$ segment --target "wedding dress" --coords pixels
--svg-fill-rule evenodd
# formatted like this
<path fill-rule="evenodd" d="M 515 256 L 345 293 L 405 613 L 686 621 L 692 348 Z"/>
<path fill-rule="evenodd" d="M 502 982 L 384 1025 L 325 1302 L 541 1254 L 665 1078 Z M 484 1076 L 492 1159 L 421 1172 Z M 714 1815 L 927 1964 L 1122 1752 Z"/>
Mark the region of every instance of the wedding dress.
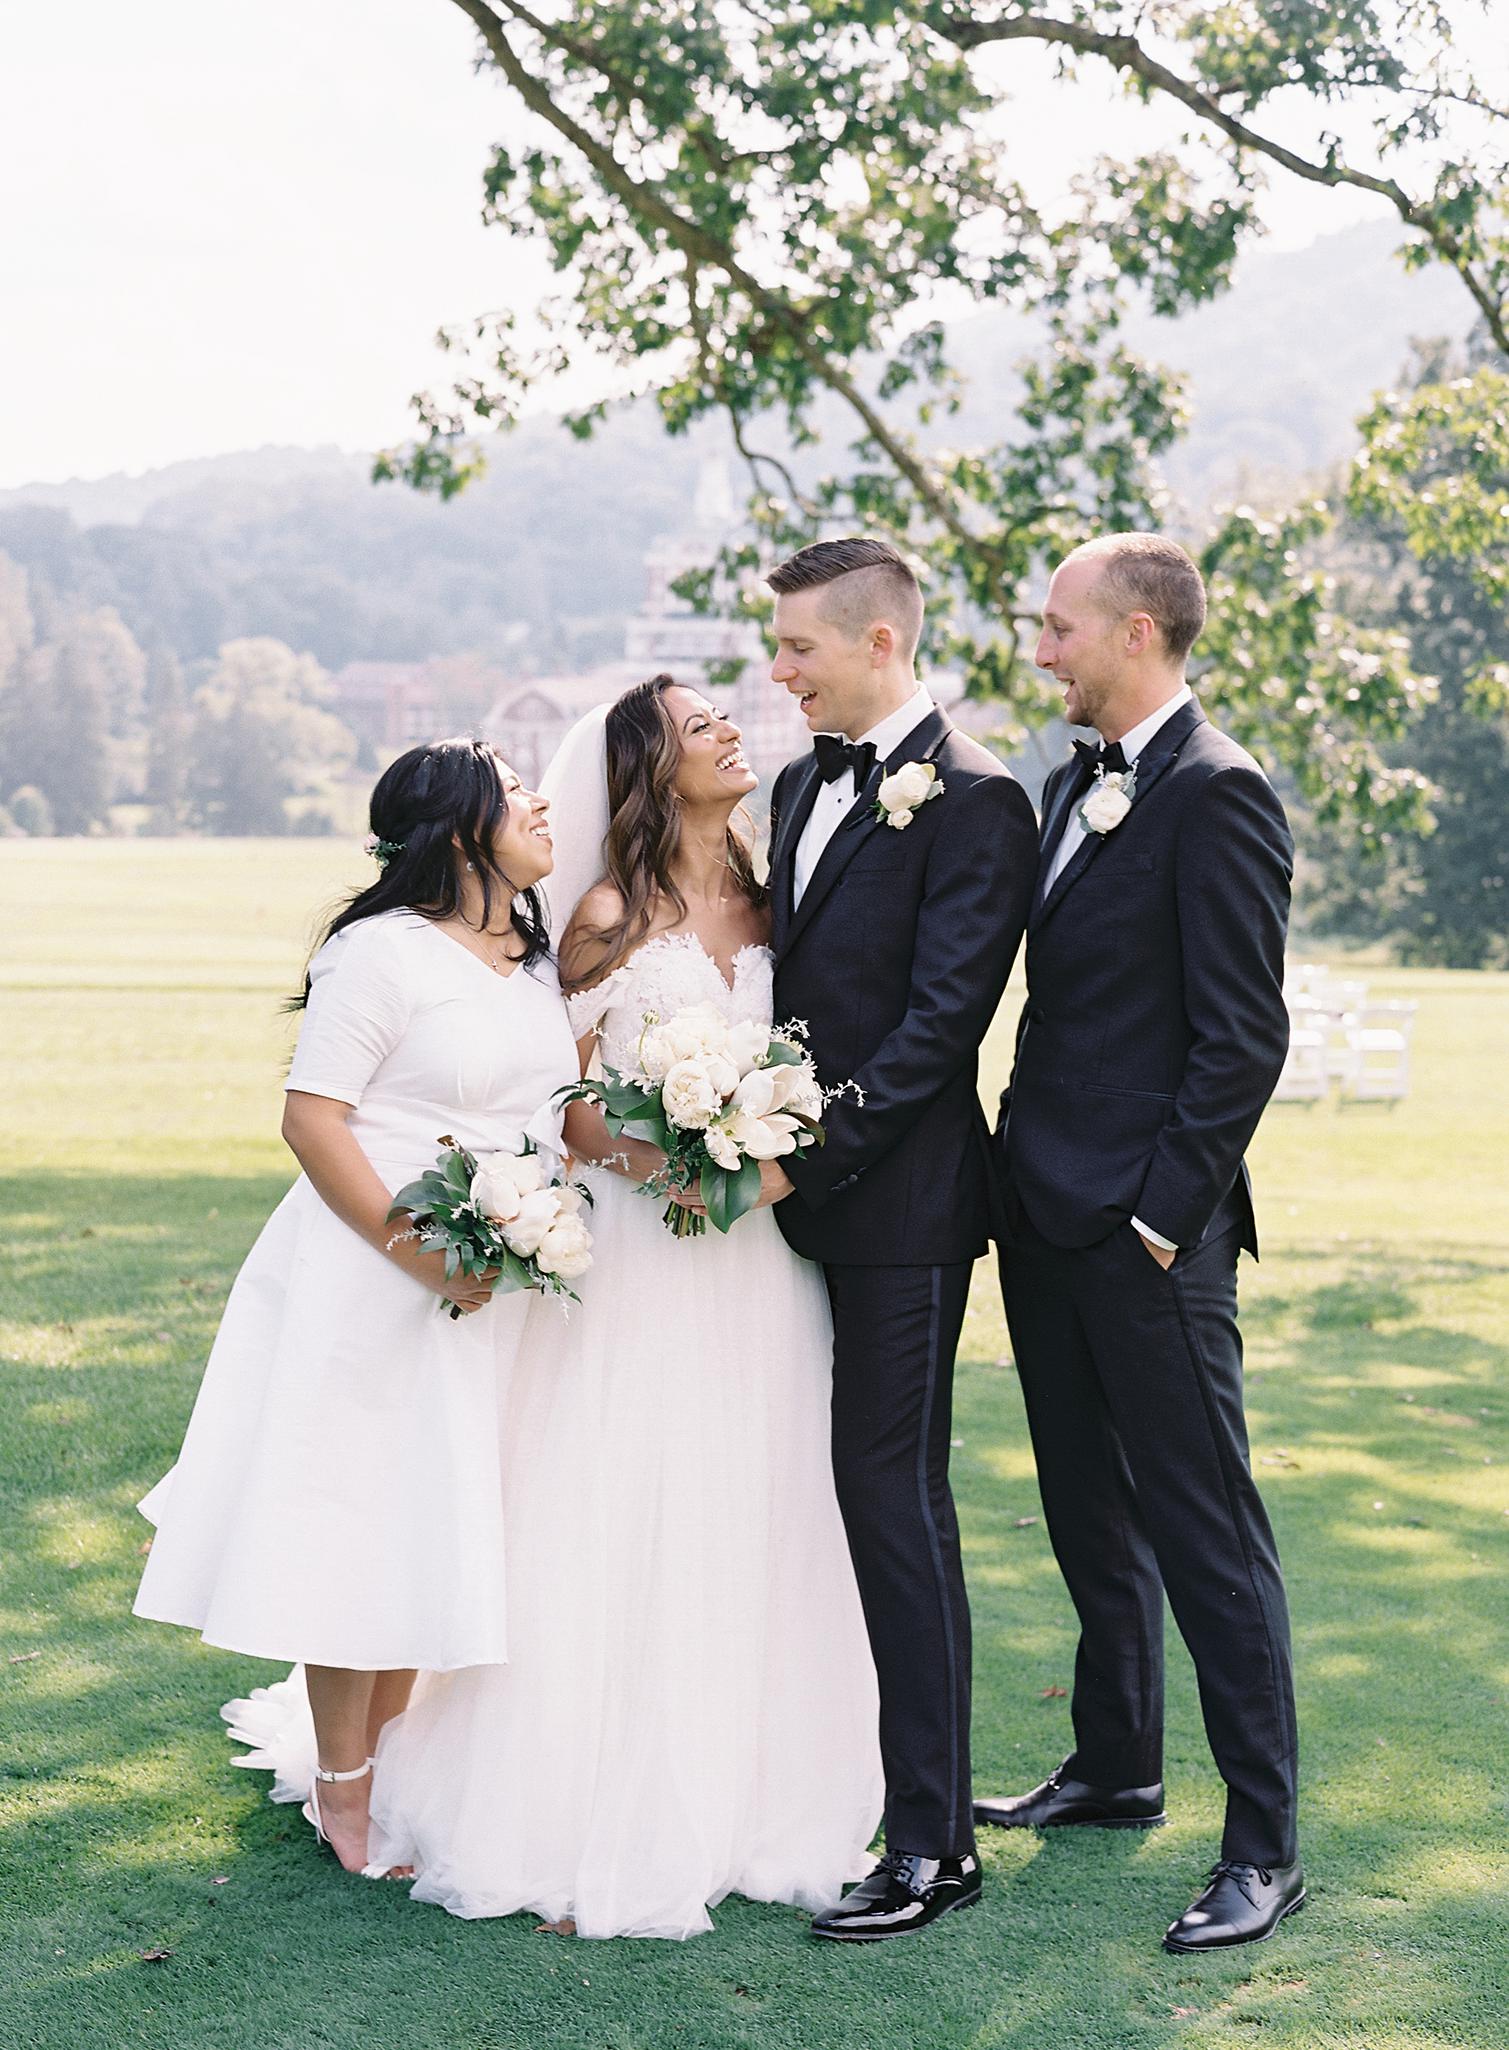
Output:
<path fill-rule="evenodd" d="M 708 1909 L 728 1893 L 821 1909 L 861 1870 L 882 1808 L 875 1677 L 831 1475 L 829 1444 L 830 1322 L 821 1274 L 787 1249 L 769 1208 L 743 1217 L 731 1232 L 678 1241 L 661 1223 L 662 1204 L 610 1171 L 592 1170 L 594 1262 L 568 1320 L 546 1300 L 532 1303 L 502 1429 L 509 1664 L 421 1677 L 410 1709 L 383 1733 L 374 1774 L 372 1860 L 416 1867 L 415 1897 L 469 1918 L 531 1911 L 591 1936 L 687 1937 L 711 1927 Z M 600 1031 L 604 1065 L 627 1065 L 645 1015 L 713 1002 L 731 1019 L 771 1019 L 771 958 L 760 946 L 739 953 L 732 987 L 695 937 L 661 936 L 570 1006 L 575 1032 Z M 312 1741 L 299 1677 L 223 1711 L 290 1799 L 307 1777 Z"/>

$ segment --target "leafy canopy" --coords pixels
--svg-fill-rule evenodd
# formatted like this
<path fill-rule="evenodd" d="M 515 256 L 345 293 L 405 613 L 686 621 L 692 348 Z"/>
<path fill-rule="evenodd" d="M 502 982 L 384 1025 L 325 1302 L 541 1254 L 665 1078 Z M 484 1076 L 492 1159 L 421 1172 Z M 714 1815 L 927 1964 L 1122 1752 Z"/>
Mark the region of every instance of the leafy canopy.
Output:
<path fill-rule="evenodd" d="M 713 413 L 725 419 L 752 472 L 754 541 L 701 583 L 706 604 L 761 558 L 840 524 L 888 533 L 928 574 L 933 654 L 962 664 L 972 689 L 1031 719 L 1048 709 L 1019 641 L 1041 562 L 1099 530 L 1161 524 L 1153 466 L 1183 422 L 1178 379 L 1132 355 L 1117 333 L 1134 296 L 1169 316 L 1224 289 L 1270 174 L 1371 190 L 1398 212 L 1410 261 L 1447 263 L 1463 281 L 1494 350 L 1509 353 L 1509 243 L 1503 212 L 1502 112 L 1484 100 L 1452 36 L 1474 8 L 1421 0 L 1147 0 L 1139 8 L 1063 0 L 1054 9 L 909 0 L 451 0 L 476 26 L 484 62 L 507 88 L 514 123 L 484 175 L 487 218 L 546 247 L 562 287 L 543 309 L 545 345 L 527 348 L 512 310 L 486 316 L 441 338 L 464 359 L 448 397 L 417 400 L 421 439 L 379 459 L 378 471 L 451 496 L 478 470 L 477 428 L 511 424 L 527 392 L 585 348 L 653 399 L 673 433 Z M 1419 782 L 1385 769 L 1377 745 L 1398 732 L 1422 692 L 1397 637 L 1349 628 L 1303 559 L 1321 516 L 1308 507 L 1270 527 L 1241 511 L 1204 551 L 1230 625 L 1207 640 L 1203 684 L 1229 723 L 1258 725 L 1322 812 L 1398 825 L 1421 815 Z M 1016 43 L 1055 53 L 1066 120 L 1074 120 L 1073 78 L 1106 66 L 1149 111 L 1149 147 L 1125 162 L 1101 158 L 1065 198 L 1044 202 L 1013 157 L 1009 96 Z M 946 430 L 961 398 L 945 318 L 997 302 L 1038 316 L 1046 346 L 1021 376 L 1011 433 L 982 447 L 950 447 Z M 1346 155 L 1334 128 L 1367 122 L 1365 162 Z M 1430 167 L 1416 187 L 1402 182 L 1401 161 Z M 606 408 L 598 404 L 570 423 L 587 435 Z M 810 452 L 819 441 L 844 459 L 824 470 Z M 1151 119 L 1154 106 L 1175 112 L 1177 134 Z"/>

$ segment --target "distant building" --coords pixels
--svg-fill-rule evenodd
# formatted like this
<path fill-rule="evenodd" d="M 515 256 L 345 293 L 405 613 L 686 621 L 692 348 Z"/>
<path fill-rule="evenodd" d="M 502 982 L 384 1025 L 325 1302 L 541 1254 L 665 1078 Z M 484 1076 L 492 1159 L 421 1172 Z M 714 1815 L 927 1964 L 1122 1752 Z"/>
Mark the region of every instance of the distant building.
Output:
<path fill-rule="evenodd" d="M 360 661 L 347 664 L 331 678 L 332 710 L 356 735 L 381 753 L 393 755 L 436 734 L 441 719 L 430 664 L 381 661 Z"/>

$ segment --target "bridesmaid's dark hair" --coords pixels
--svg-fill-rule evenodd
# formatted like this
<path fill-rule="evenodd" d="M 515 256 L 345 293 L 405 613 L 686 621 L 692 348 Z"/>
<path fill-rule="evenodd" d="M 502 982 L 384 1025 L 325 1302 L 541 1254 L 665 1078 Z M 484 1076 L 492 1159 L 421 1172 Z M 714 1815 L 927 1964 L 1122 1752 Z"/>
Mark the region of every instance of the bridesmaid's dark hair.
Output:
<path fill-rule="evenodd" d="M 511 901 L 510 923 L 524 945 L 523 965 L 527 967 L 549 953 L 548 927 L 540 897 L 534 888 L 519 892 L 489 852 L 494 832 L 508 811 L 504 782 L 507 765 L 496 749 L 484 740 L 457 736 L 414 747 L 397 758 L 382 774 L 372 792 L 369 814 L 371 831 L 388 857 L 374 882 L 353 894 L 329 922 L 315 948 L 357 922 L 393 909 L 407 909 L 437 921 L 456 915 L 461 903 L 455 841 L 483 889 L 483 923 L 490 923 L 495 907 L 503 897 Z M 290 1009 L 304 1008 L 311 986 L 307 969 L 303 990 L 291 1000 Z"/>

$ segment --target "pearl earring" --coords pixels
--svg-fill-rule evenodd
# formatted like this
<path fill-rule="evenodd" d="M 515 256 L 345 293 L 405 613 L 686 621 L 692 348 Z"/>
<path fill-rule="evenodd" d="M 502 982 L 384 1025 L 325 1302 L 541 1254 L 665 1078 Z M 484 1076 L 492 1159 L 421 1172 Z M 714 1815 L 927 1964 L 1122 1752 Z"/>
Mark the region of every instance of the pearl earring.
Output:
<path fill-rule="evenodd" d="M 465 864 L 466 872 L 474 872 L 475 865 L 472 861 L 468 860 Z"/>

